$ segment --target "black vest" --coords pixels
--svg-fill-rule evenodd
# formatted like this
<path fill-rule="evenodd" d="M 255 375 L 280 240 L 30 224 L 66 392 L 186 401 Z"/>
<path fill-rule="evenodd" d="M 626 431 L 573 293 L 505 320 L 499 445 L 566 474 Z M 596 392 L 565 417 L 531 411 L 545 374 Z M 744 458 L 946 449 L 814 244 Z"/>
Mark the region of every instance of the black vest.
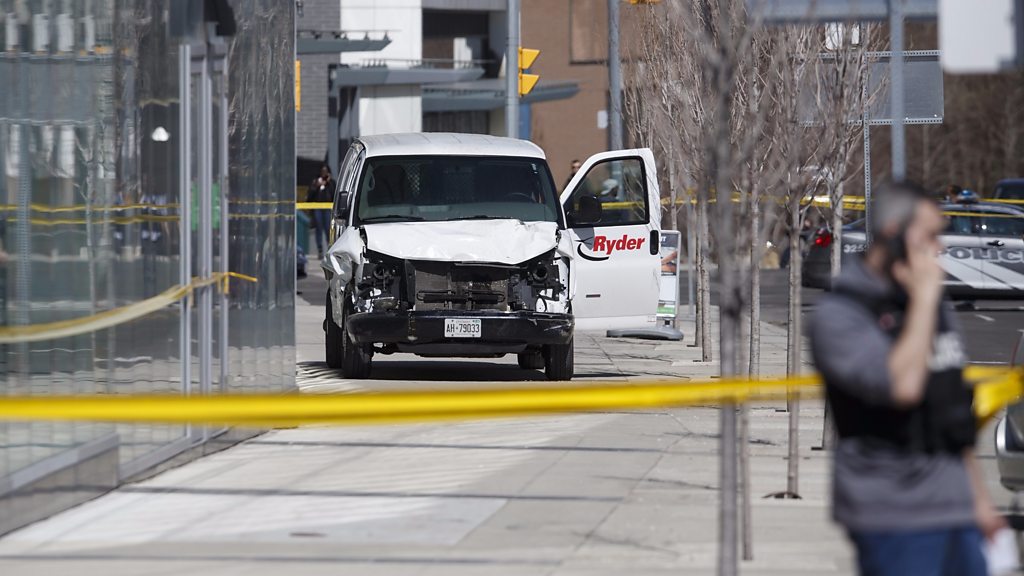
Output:
<path fill-rule="evenodd" d="M 911 408 L 898 408 L 870 404 L 830 383 L 826 377 L 826 394 L 834 413 L 837 432 L 840 439 L 857 438 L 869 445 L 885 446 L 899 450 L 928 453 L 946 452 L 956 454 L 975 444 L 976 426 L 972 408 L 974 391 L 963 380 L 963 353 L 959 337 L 949 324 L 946 314 L 940 309 L 925 393 L 921 404 Z M 846 298 L 867 309 L 883 331 L 894 341 L 902 331 L 906 308 L 906 299 L 898 297 L 875 299 L 840 288 L 836 287 L 836 295 Z M 887 362 L 886 358 L 878 358 L 877 362 Z"/>

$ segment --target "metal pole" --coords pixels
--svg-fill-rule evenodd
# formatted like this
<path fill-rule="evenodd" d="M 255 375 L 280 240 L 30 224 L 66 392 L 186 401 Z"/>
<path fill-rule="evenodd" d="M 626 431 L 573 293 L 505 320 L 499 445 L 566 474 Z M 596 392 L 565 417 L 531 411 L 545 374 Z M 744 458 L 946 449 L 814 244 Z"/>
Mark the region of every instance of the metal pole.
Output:
<path fill-rule="evenodd" d="M 611 150 L 618 150 L 623 148 L 623 143 L 621 109 L 621 89 L 622 85 L 621 74 L 619 19 L 619 0 L 608 0 L 608 67 L 610 98 L 609 125 L 609 145 Z"/>
<path fill-rule="evenodd" d="M 212 115 L 212 83 L 210 70 L 212 47 L 207 41 L 201 63 L 198 110 L 199 127 L 198 150 L 199 176 L 198 237 L 198 276 L 205 279 L 212 275 L 212 178 L 213 174 L 212 157 L 213 152 Z M 211 393 L 212 375 L 212 296 L 213 286 L 207 285 L 198 290 L 198 316 L 199 328 L 198 341 L 200 393 L 205 395 Z M 203 440 L 208 439 L 209 427 L 203 427 Z"/>
<path fill-rule="evenodd" d="M 506 135 L 511 138 L 519 138 L 519 76 L 518 55 L 520 44 L 520 0 L 508 0 L 507 9 L 507 31 L 506 64 Z"/>
<path fill-rule="evenodd" d="M 219 246 L 220 272 L 226 273 L 230 270 L 229 253 L 229 206 L 228 197 L 229 175 L 228 94 L 229 88 L 228 61 L 226 54 L 221 58 L 220 121 L 220 165 L 219 169 L 220 193 L 220 221 Z M 229 369 L 229 299 L 227 289 L 220 292 L 220 334 L 219 338 L 220 364 L 219 392 L 226 392 L 228 387 Z"/>
<path fill-rule="evenodd" d="M 891 49 L 892 57 L 890 62 L 891 76 L 891 85 L 890 89 L 892 120 L 892 177 L 895 182 L 902 182 L 906 177 L 906 170 L 904 92 L 904 19 L 902 0 L 889 0 Z"/>
<path fill-rule="evenodd" d="M 179 263 L 179 284 L 186 285 L 191 282 L 191 186 L 192 174 L 190 149 L 191 143 L 191 124 L 190 120 L 191 108 L 191 47 L 186 39 L 180 46 L 179 57 L 179 193 Z M 187 296 L 181 301 L 180 332 L 180 346 L 182 389 L 184 395 L 191 395 L 191 296 Z M 191 425 L 187 425 L 187 434 L 191 436 Z"/>
<path fill-rule="evenodd" d="M 866 240 L 870 243 L 872 234 L 870 217 L 871 205 L 872 182 L 871 165 L 871 146 L 870 125 L 867 119 L 867 115 L 865 112 L 863 133 L 864 143 L 864 180 L 865 220 Z"/>
<path fill-rule="evenodd" d="M 335 86 L 334 77 L 335 72 L 331 70 L 328 76 L 328 121 L 327 126 L 328 148 L 328 165 L 333 174 L 339 175 L 340 163 L 340 148 L 339 144 L 341 115 L 341 101 L 342 97 L 341 92 L 337 86 Z M 350 114 L 352 110 L 347 110 Z"/>

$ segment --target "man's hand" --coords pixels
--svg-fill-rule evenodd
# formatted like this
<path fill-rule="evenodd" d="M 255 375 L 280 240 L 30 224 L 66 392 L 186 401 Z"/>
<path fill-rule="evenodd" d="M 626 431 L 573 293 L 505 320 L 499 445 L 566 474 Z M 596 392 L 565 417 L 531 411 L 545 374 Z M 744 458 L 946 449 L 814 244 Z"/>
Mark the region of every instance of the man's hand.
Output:
<path fill-rule="evenodd" d="M 1007 523 L 1004 517 L 996 511 L 989 501 L 979 502 L 975 506 L 975 518 L 979 529 L 988 540 L 992 540 L 998 531 L 1007 527 Z"/>
<path fill-rule="evenodd" d="M 905 231 L 904 239 L 906 243 L 905 258 L 892 264 L 891 273 L 893 279 L 901 285 L 909 297 L 909 302 L 903 328 L 888 357 L 887 364 L 891 380 L 893 402 L 898 406 L 905 407 L 916 406 L 922 399 L 927 382 L 928 372 L 927 364 L 936 330 L 945 274 L 938 262 L 938 254 L 942 248 L 939 236 L 944 225 L 941 213 L 934 205 L 921 204 L 914 219 Z"/>

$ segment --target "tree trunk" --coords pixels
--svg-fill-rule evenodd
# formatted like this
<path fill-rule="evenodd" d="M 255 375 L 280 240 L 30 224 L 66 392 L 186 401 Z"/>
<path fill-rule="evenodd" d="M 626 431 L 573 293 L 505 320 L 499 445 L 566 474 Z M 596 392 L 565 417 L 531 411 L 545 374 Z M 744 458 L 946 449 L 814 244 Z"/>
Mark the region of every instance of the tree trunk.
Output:
<path fill-rule="evenodd" d="M 710 276 L 708 268 L 709 232 L 707 190 L 699 195 L 698 204 L 698 225 L 697 229 L 698 239 L 698 269 L 697 286 L 699 295 L 698 304 L 700 343 L 703 362 L 711 362 L 713 358 L 710 329 Z"/>
<path fill-rule="evenodd" d="M 710 248 L 708 240 L 708 193 L 706 187 L 705 191 L 697 192 L 697 332 L 699 336 L 700 354 L 700 362 L 711 362 L 713 358 L 711 343 L 711 275 L 708 270 L 708 252 Z"/>
<path fill-rule="evenodd" d="M 849 139 L 843 134 L 843 140 L 840 145 L 838 157 L 839 159 L 833 171 L 833 181 L 830 191 L 830 200 L 832 207 L 832 215 L 830 227 L 832 231 L 832 241 L 830 253 L 830 270 L 833 281 L 841 273 L 842 255 L 844 203 L 844 183 L 846 178 L 847 156 L 849 152 Z M 832 420 L 831 407 L 826 399 L 824 414 L 822 436 L 822 448 L 826 450 L 832 449 L 835 437 L 834 426 Z"/>
<path fill-rule="evenodd" d="M 668 168 L 670 200 L 671 205 L 670 220 L 671 230 L 679 232 L 678 212 L 677 201 L 678 193 L 676 187 L 676 162 L 673 150 L 673 146 L 670 141 L 668 149 Z M 677 246 L 676 259 L 676 275 L 677 283 L 675 293 L 675 300 L 672 327 L 678 330 L 680 325 L 681 299 L 682 287 L 678 281 L 680 275 L 679 273 L 683 260 L 681 256 L 681 240 Z"/>
<path fill-rule="evenodd" d="M 749 435 L 750 424 L 749 419 L 749 404 L 742 403 L 739 410 L 739 444 L 740 448 L 739 461 L 741 520 L 741 550 L 743 560 L 749 561 L 754 559 L 752 537 L 752 507 L 750 477 L 751 479 L 750 466 Z"/>
<path fill-rule="evenodd" d="M 761 309 L 760 286 L 761 282 L 760 265 L 762 251 L 761 246 L 764 241 L 761 234 L 760 221 L 761 217 L 760 194 L 756 187 L 752 190 L 751 203 L 751 217 L 750 221 L 751 235 L 751 248 L 753 259 L 750 271 L 750 297 L 749 310 L 751 331 L 750 329 L 749 372 L 751 378 L 756 378 L 760 372 L 760 315 Z"/>
<path fill-rule="evenodd" d="M 800 369 L 801 335 L 801 273 L 802 257 L 800 241 L 801 222 L 800 213 L 800 196 L 794 194 L 790 202 L 791 234 L 790 233 L 789 286 L 788 337 L 787 348 L 787 375 L 792 376 L 797 374 Z M 799 418 L 800 402 L 797 397 L 790 397 L 788 401 L 789 416 L 788 427 L 788 455 L 786 496 L 791 497 L 798 497 L 799 435 Z"/>
<path fill-rule="evenodd" d="M 720 290 L 719 295 L 719 348 L 721 377 L 728 378 L 737 374 L 738 362 L 738 346 L 742 300 L 737 279 L 737 247 L 732 205 L 732 147 L 730 128 L 733 100 L 732 87 L 734 58 L 730 52 L 731 42 L 729 24 L 723 24 L 718 30 L 720 42 L 718 58 L 710 70 L 714 85 L 715 103 L 711 152 L 716 198 L 716 242 Z M 720 415 L 720 470 L 719 553 L 718 576 L 734 576 L 738 573 L 737 500 L 738 493 L 737 444 L 737 416 L 735 403 L 722 403 Z M 718 2 L 719 22 L 726 22 L 726 2 Z"/>
<path fill-rule="evenodd" d="M 760 370 L 760 262 L 761 258 L 760 207 L 759 191 L 755 185 L 751 193 L 750 241 L 751 260 L 750 275 L 749 328 L 748 376 L 753 380 L 758 378 Z M 740 430 L 742 450 L 741 457 L 741 472 L 744 491 L 743 514 L 742 523 L 743 527 L 742 542 L 744 560 L 752 560 L 754 556 L 752 544 L 752 511 L 749 454 L 749 408 L 744 404 L 741 414 Z"/>
<path fill-rule="evenodd" d="M 739 410 L 739 473 L 740 495 L 740 545 L 742 558 L 748 561 L 753 559 L 752 525 L 752 508 L 750 476 L 750 444 L 749 440 L 750 420 L 750 412 L 748 403 L 742 403 Z M 757 244 L 758 230 L 755 220 L 756 187 L 749 180 L 744 183 L 744 188 L 751 191 L 745 195 L 743 206 L 749 211 L 747 221 L 751 224 L 737 235 L 742 243 L 740 248 L 748 265 L 743 269 L 750 276 L 743 278 L 742 293 L 746 302 L 753 302 L 752 288 L 754 283 L 750 280 L 758 269 L 759 253 Z M 739 352 L 740 360 L 739 372 L 748 376 L 753 375 L 753 336 L 755 329 L 752 309 L 748 307 L 742 314 L 741 337 Z"/>

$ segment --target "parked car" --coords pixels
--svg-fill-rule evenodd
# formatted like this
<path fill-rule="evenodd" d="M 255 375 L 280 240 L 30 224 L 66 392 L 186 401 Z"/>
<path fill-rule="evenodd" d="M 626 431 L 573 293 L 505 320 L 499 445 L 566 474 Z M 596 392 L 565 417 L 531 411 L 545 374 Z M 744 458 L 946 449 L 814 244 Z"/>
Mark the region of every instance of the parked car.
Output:
<path fill-rule="evenodd" d="M 802 261 L 802 286 L 829 290 L 831 286 L 831 248 L 834 236 L 826 225 L 817 229 L 812 235 L 808 243 L 808 247 Z M 862 252 L 867 245 L 865 219 L 858 219 L 844 226 L 842 232 L 843 251 L 844 255 Z"/>
<path fill-rule="evenodd" d="M 1024 209 L 1017 206 L 987 202 L 942 204 L 942 208 L 948 219 L 948 227 L 940 239 L 945 247 L 939 262 L 947 272 L 946 289 L 951 296 L 961 298 L 995 297 L 1008 298 L 1024 298 Z M 803 271 L 803 286 L 829 289 L 831 282 L 830 249 L 833 237 L 828 228 L 821 228 L 817 232 L 805 257 Z M 861 252 L 867 247 L 864 221 L 860 220 L 843 227 L 842 248 L 844 256 Z"/>
<path fill-rule="evenodd" d="M 1024 178 L 1017 178 L 1013 179 L 1004 179 L 997 183 L 993 198 L 997 200 L 1018 200 L 1024 202 Z"/>
<path fill-rule="evenodd" d="M 521 368 L 544 369 L 549 380 L 569 380 L 574 375 L 574 330 L 655 326 L 660 287 L 660 200 L 653 154 L 647 149 L 606 152 L 590 157 L 559 195 L 541 149 L 528 141 L 479 135 L 417 133 L 361 137 L 352 144 L 339 172 L 331 234 L 332 245 L 321 264 L 329 282 L 325 322 L 327 363 L 348 378 L 367 378 L 374 354 L 409 353 L 427 357 L 495 357 L 517 353 Z"/>

